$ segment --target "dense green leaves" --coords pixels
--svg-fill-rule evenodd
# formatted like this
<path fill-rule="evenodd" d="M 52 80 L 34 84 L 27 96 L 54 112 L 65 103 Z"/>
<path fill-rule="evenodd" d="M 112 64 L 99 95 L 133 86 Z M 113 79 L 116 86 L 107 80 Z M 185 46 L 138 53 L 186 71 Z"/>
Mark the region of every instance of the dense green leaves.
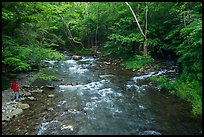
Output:
<path fill-rule="evenodd" d="M 126 67 L 128 69 L 138 70 L 143 67 L 145 67 L 149 65 L 154 61 L 152 57 L 150 56 L 143 56 L 135 55 L 134 58 L 132 58 L 126 59 L 122 65 Z"/>

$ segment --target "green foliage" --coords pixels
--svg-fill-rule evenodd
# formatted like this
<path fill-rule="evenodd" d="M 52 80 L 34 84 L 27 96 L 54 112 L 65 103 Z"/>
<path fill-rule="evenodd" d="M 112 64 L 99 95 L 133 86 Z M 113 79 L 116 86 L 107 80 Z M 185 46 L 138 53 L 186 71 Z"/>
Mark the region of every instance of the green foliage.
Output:
<path fill-rule="evenodd" d="M 142 43 L 143 39 L 143 37 L 138 33 L 131 33 L 130 35 L 126 36 L 121 35 L 117 34 L 112 34 L 108 37 L 108 41 L 106 42 L 104 46 L 103 51 L 105 55 L 124 56 L 125 57 L 129 55 L 129 56 L 133 54 L 131 49 L 131 45 L 135 44 L 136 43 Z"/>
<path fill-rule="evenodd" d="M 192 104 L 192 112 L 195 117 L 201 117 L 202 115 L 202 87 L 201 83 L 198 83 L 200 82 L 194 80 L 194 81 L 179 82 L 176 87 L 177 87 L 176 94 L 178 96 L 188 101 Z"/>
<path fill-rule="evenodd" d="M 192 114 L 196 117 L 202 117 L 202 86 L 199 82 L 194 80 L 188 81 L 184 81 L 181 79 L 179 79 L 179 78 L 173 81 L 163 76 L 154 76 L 150 77 L 150 79 L 154 84 L 165 90 L 170 91 L 168 92 L 179 97 L 184 100 L 186 100 L 191 103 L 192 107 Z"/>
<path fill-rule="evenodd" d="M 149 65 L 154 61 L 152 57 L 148 55 L 147 56 L 143 56 L 135 55 L 134 58 L 131 58 L 124 60 L 123 64 L 122 62 L 122 66 L 123 66 L 128 69 L 133 69 L 138 70 L 142 67 Z"/>
<path fill-rule="evenodd" d="M 202 80 L 202 40 L 202 21 L 197 19 L 181 30 L 181 37 L 184 39 L 182 43 L 178 46 L 177 50 L 177 54 L 181 56 L 180 57 L 177 61 L 182 62 L 184 70 L 183 69 L 183 73 L 186 73 L 187 75 L 191 75 L 192 79 L 196 79 L 200 81 Z"/>
<path fill-rule="evenodd" d="M 155 85 L 159 85 L 160 88 L 166 90 L 170 91 L 175 90 L 176 86 L 175 88 L 175 81 L 170 80 L 168 79 L 164 76 L 151 76 L 150 79 Z"/>
<path fill-rule="evenodd" d="M 37 74 L 39 78 L 46 80 L 51 80 L 57 78 L 55 76 L 46 74 L 41 72 L 40 72 Z"/>
<path fill-rule="evenodd" d="M 13 71 L 16 71 L 29 70 L 31 69 L 30 65 L 17 58 L 13 57 L 7 57 L 9 58 L 5 58 L 2 62 L 3 63 L 12 67 L 13 67 Z"/>
<path fill-rule="evenodd" d="M 41 60 L 59 60 L 63 58 L 63 55 L 60 53 L 54 50 L 45 48 L 32 46 L 26 45 L 19 46 L 13 39 L 12 41 L 5 39 L 7 40 L 4 40 L 3 44 L 5 44 L 10 47 L 5 49 L 3 53 L 2 52 L 3 58 L 2 64 L 3 63 L 10 66 L 11 66 L 13 71 L 17 71 L 30 70 L 32 66 L 33 67 L 39 66 Z M 11 38 L 9 37 L 4 37 L 7 38 Z"/>
<path fill-rule="evenodd" d="M 119 44 L 115 43 L 114 44 L 111 42 L 106 42 L 106 43 L 103 49 L 102 50 L 103 54 L 106 56 L 113 56 L 117 57 L 121 56 L 126 57 L 124 56 L 130 55 L 131 52 L 130 47 L 130 46 L 125 45 L 123 46 Z"/>
<path fill-rule="evenodd" d="M 54 80 L 52 79 L 57 78 L 53 75 L 57 70 L 54 68 L 49 68 L 45 67 L 47 68 L 40 68 L 39 72 L 37 74 L 38 77 L 45 80 Z"/>
<path fill-rule="evenodd" d="M 159 65 L 155 65 L 153 66 L 154 70 L 159 70 L 160 68 L 160 66 Z"/>
<path fill-rule="evenodd" d="M 73 49 L 73 51 L 76 55 L 77 54 L 85 56 L 89 56 L 92 55 L 93 51 L 93 50 L 89 48 L 85 48 L 83 49 L 79 47 L 77 47 Z"/>
<path fill-rule="evenodd" d="M 52 72 L 53 73 L 57 71 L 57 69 L 55 68 L 50 68 L 46 67 L 44 68 L 40 68 L 39 72 L 45 73 L 48 72 Z"/>

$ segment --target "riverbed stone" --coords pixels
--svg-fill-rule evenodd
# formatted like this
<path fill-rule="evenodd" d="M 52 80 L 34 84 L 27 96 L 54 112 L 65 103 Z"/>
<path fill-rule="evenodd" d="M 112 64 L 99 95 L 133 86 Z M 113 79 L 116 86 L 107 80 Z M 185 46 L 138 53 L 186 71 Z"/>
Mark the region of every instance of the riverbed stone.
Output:
<path fill-rule="evenodd" d="M 46 110 L 51 111 L 55 110 L 54 109 L 53 107 L 50 107 Z"/>
<path fill-rule="evenodd" d="M 27 98 L 32 101 L 36 101 L 37 99 L 32 96 Z"/>
<path fill-rule="evenodd" d="M 29 96 L 33 95 L 29 92 L 27 92 L 23 94 L 25 95 L 23 96 Z"/>
<path fill-rule="evenodd" d="M 54 98 L 56 96 L 53 94 L 51 94 L 46 97 L 50 98 Z"/>
<path fill-rule="evenodd" d="M 23 88 L 30 88 L 30 85 L 23 85 Z"/>
<path fill-rule="evenodd" d="M 32 90 L 29 92 L 33 93 L 31 92 L 36 93 L 42 93 L 44 91 L 41 89 L 35 89 L 37 90 Z"/>
<path fill-rule="evenodd" d="M 23 103 L 18 103 L 17 108 L 24 109 L 22 110 L 27 109 L 30 107 L 29 104 Z"/>
<path fill-rule="evenodd" d="M 51 85 L 46 85 L 47 88 L 54 89 L 55 87 Z"/>
<path fill-rule="evenodd" d="M 78 60 L 82 59 L 82 57 L 77 55 L 73 55 L 72 57 L 74 60 Z"/>

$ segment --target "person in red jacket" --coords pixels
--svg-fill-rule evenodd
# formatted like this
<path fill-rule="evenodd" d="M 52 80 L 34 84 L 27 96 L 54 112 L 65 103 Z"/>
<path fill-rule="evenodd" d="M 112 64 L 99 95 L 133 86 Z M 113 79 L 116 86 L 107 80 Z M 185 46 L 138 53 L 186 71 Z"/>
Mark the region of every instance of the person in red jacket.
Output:
<path fill-rule="evenodd" d="M 10 88 L 14 91 L 15 95 L 15 100 L 18 101 L 20 100 L 20 91 L 18 85 L 18 80 L 17 79 L 15 80 L 14 81 L 10 86 Z"/>

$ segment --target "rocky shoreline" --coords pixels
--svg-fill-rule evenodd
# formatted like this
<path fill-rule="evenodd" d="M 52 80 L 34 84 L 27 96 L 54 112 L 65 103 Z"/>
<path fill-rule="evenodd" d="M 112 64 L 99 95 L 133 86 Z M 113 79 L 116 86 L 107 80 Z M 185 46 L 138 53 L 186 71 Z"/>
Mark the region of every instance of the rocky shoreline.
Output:
<path fill-rule="evenodd" d="M 43 81 L 43 80 L 38 78 L 36 74 L 33 72 L 29 73 L 22 73 L 20 74 L 15 78 L 19 80 L 19 85 L 21 88 L 20 93 L 21 97 L 21 101 L 17 102 L 13 100 L 14 94 L 12 90 L 13 89 L 9 89 L 2 91 L 2 135 L 14 135 L 31 134 L 35 134 L 35 128 L 38 123 L 39 125 L 39 121 L 38 118 L 46 116 L 48 111 L 53 110 L 54 105 L 52 103 L 52 99 L 56 97 L 56 93 L 53 89 L 55 88 L 47 81 Z M 33 121 L 31 116 L 35 116 L 36 117 Z M 23 126 L 25 125 L 29 125 L 32 124 L 31 126 Z M 22 86 L 24 90 L 22 92 Z M 41 111 L 37 110 L 39 109 L 43 110 Z M 28 129 L 32 127 L 32 130 Z M 13 131 L 10 129 L 16 129 Z M 46 109 L 41 109 L 42 107 Z"/>

